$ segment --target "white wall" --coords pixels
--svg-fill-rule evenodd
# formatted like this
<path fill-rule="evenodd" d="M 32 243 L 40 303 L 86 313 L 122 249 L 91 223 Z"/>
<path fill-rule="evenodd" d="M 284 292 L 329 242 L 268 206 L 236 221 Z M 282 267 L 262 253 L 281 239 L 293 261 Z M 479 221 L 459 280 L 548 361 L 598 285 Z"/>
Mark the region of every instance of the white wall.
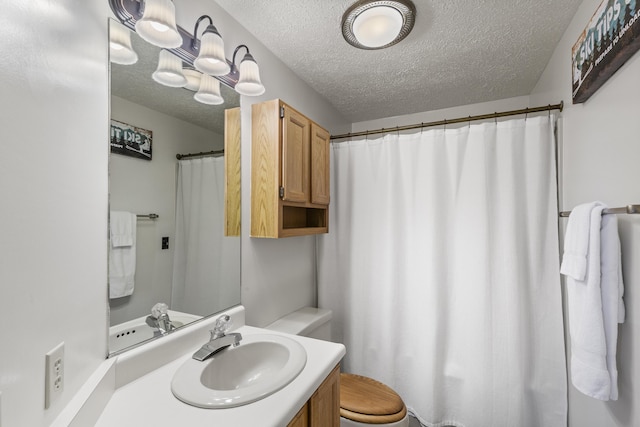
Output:
<path fill-rule="evenodd" d="M 158 302 L 170 304 L 175 236 L 175 210 L 177 154 L 182 154 L 222 149 L 224 145 L 224 136 L 118 97 L 111 96 L 111 117 L 116 120 L 152 131 L 152 161 L 115 154 L 110 155 L 110 209 L 123 210 L 140 214 L 155 213 L 160 217 L 156 220 L 139 219 L 137 226 L 137 249 L 135 289 L 132 296 L 110 300 L 110 325 L 118 324 L 149 313 L 153 305 Z M 169 249 L 161 250 L 161 240 L 163 236 L 169 237 Z"/>
<path fill-rule="evenodd" d="M 637 164 L 640 157 L 640 127 L 638 101 L 640 94 L 638 79 L 640 72 L 640 54 L 636 54 L 601 87 L 586 103 L 573 105 L 571 94 L 571 48 L 600 4 L 600 0 L 584 0 L 556 49 L 552 58 L 531 96 L 532 104 L 548 104 L 563 99 L 565 103 L 560 136 L 562 147 L 562 210 L 569 210 L 575 205 L 597 199 L 611 206 L 621 206 L 640 202 L 640 169 Z M 620 399 L 616 402 L 601 402 L 587 397 L 569 386 L 569 415 L 571 427 L 611 427 L 640 425 L 640 361 L 640 311 L 640 264 L 635 261 L 640 247 L 640 217 L 620 215 L 619 220 L 627 317 L 619 329 L 618 358 Z"/>
<path fill-rule="evenodd" d="M 0 357 L 1 425 L 7 427 L 48 425 L 105 357 L 107 321 L 106 295 L 107 263 L 107 169 L 108 151 L 107 2 L 78 0 L 56 1 L 4 0 L 0 17 L 0 125 L 2 132 L 0 147 L 0 193 L 2 200 L 0 211 L 0 311 L 3 321 L 0 330 Z M 65 345 L 65 382 L 62 397 L 49 409 L 44 411 L 44 381 L 45 353 L 63 341 Z"/>
<path fill-rule="evenodd" d="M 360 132 L 385 128 L 393 128 L 397 126 L 404 126 L 469 116 L 486 114 L 493 112 L 500 112 L 531 107 L 528 95 L 506 99 L 443 109 L 373 120 L 353 123 L 351 132 Z M 448 125 L 453 127 L 458 126 L 466 126 L 466 123 L 454 125 Z M 417 132 L 415 129 L 406 132 Z"/>

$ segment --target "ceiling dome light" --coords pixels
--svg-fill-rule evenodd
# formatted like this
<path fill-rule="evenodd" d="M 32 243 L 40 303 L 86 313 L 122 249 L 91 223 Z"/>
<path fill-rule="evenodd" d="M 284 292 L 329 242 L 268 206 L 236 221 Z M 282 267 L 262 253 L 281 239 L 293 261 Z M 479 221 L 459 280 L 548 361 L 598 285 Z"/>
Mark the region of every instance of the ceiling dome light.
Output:
<path fill-rule="evenodd" d="M 194 99 L 199 102 L 206 104 L 213 105 L 218 105 L 223 103 L 224 101 L 220 93 L 220 82 L 215 78 L 207 74 L 202 74 L 199 91 L 194 95 Z"/>
<path fill-rule="evenodd" d="M 138 60 L 138 56 L 132 47 L 131 40 L 131 31 L 119 22 L 113 21 L 109 27 L 110 49 L 110 61 L 114 63 L 125 65 L 130 65 L 135 64 Z"/>
<path fill-rule="evenodd" d="M 177 29 L 175 15 L 175 6 L 171 0 L 144 0 L 144 8 L 143 17 L 135 23 L 135 31 L 146 41 L 156 46 L 164 48 L 176 48 L 182 46 L 182 37 Z"/>
<path fill-rule="evenodd" d="M 367 0 L 358 2 L 349 8 L 343 16 L 342 23 L 343 36 L 348 43 L 358 48 L 370 50 L 385 48 L 396 44 L 405 38 L 414 27 L 416 11 L 412 2 L 408 0 L 377 1 Z"/>
<path fill-rule="evenodd" d="M 161 84 L 171 87 L 182 87 L 187 84 L 187 80 L 182 71 L 182 60 L 166 50 L 160 50 L 158 66 L 156 70 L 152 75 L 153 80 Z"/>
<path fill-rule="evenodd" d="M 194 92 L 199 90 L 202 74 L 198 71 L 192 68 L 183 68 L 182 71 L 187 80 L 187 83 L 184 88 Z"/>

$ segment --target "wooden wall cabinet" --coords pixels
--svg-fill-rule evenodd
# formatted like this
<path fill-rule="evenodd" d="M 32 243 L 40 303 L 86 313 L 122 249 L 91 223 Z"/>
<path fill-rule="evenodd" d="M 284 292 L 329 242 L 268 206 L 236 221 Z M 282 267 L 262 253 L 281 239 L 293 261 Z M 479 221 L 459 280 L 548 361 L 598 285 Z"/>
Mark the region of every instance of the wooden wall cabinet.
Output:
<path fill-rule="evenodd" d="M 337 365 L 299 412 L 286 427 L 339 427 L 340 423 L 340 370 Z"/>
<path fill-rule="evenodd" d="M 279 99 L 252 105 L 252 159 L 251 182 L 251 237 L 261 237 L 276 238 L 324 233 L 328 232 L 328 208 L 330 199 L 329 180 L 329 155 L 330 133 Z"/>

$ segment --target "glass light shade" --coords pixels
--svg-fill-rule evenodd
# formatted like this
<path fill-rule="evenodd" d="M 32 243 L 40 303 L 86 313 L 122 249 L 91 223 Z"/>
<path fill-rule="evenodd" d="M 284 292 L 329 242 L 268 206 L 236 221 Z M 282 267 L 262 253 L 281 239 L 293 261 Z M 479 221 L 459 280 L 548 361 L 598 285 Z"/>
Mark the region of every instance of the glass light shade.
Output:
<path fill-rule="evenodd" d="M 201 78 L 203 74 L 193 69 L 185 68 L 184 67 L 182 71 L 187 80 L 187 84 L 183 87 L 191 91 L 198 91 L 200 87 Z"/>
<path fill-rule="evenodd" d="M 261 95 L 265 92 L 265 88 L 261 82 L 258 65 L 250 54 L 246 54 L 239 66 L 239 80 L 235 87 L 236 92 L 242 95 L 253 96 L 257 96 Z"/>
<path fill-rule="evenodd" d="M 394 41 L 399 35 L 403 25 L 403 16 L 397 9 L 387 6 L 376 6 L 366 10 L 356 17 L 353 23 L 353 32 L 357 40 L 366 47 L 375 48 L 384 46 Z"/>
<path fill-rule="evenodd" d="M 214 76 L 219 76 L 229 74 L 230 67 L 226 60 L 225 54 L 224 43 L 221 37 L 213 25 L 209 25 L 203 34 L 200 43 L 200 49 L 199 54 L 194 63 L 195 68 L 203 73 Z"/>
<path fill-rule="evenodd" d="M 160 50 L 159 59 L 157 70 L 152 74 L 152 78 L 157 82 L 166 86 L 173 87 L 182 87 L 187 84 L 187 80 L 182 71 L 182 61 L 177 57 L 168 51 L 164 50 Z"/>
<path fill-rule="evenodd" d="M 131 34 L 130 30 L 120 23 L 116 21 L 112 21 L 109 27 L 110 47 L 110 61 L 118 64 L 127 65 L 135 64 L 138 60 L 138 56 L 132 47 L 131 40 Z"/>
<path fill-rule="evenodd" d="M 176 48 L 182 46 L 182 38 L 177 29 L 175 15 L 175 6 L 171 0 L 145 0 L 143 17 L 135 24 L 136 31 L 143 39 L 152 44 L 164 48 Z"/>
<path fill-rule="evenodd" d="M 199 91 L 194 95 L 194 99 L 202 103 L 212 105 L 218 105 L 223 103 L 224 101 L 220 93 L 220 82 L 212 76 L 205 74 L 203 74 L 201 79 Z"/>

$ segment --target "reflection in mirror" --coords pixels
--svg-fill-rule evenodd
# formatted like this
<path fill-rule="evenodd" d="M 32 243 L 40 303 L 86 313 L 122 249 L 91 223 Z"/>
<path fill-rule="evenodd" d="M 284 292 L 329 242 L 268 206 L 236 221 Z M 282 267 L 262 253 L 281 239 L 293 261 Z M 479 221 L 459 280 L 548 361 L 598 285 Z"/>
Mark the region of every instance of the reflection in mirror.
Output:
<path fill-rule="evenodd" d="M 111 63 L 111 110 L 112 136 L 126 154 L 111 152 L 109 170 L 111 234 L 121 233 L 125 236 L 123 246 L 114 246 L 115 239 L 111 238 L 109 267 L 110 283 L 110 315 L 109 352 L 113 353 L 151 338 L 161 336 L 183 325 L 218 312 L 240 303 L 240 238 L 224 236 L 224 159 L 221 155 L 188 156 L 178 161 L 175 155 L 223 150 L 224 144 L 224 111 L 239 106 L 239 94 L 222 83 L 220 88 L 224 103 L 220 105 L 205 105 L 194 100 L 194 91 L 164 86 L 151 79 L 158 64 L 160 49 L 147 43 L 131 31 L 132 46 L 139 60 L 130 66 Z M 129 138 L 116 138 L 124 133 L 124 129 L 129 129 Z M 110 28 L 119 23 L 110 20 Z M 149 218 L 148 214 L 156 214 L 158 218 Z"/>

